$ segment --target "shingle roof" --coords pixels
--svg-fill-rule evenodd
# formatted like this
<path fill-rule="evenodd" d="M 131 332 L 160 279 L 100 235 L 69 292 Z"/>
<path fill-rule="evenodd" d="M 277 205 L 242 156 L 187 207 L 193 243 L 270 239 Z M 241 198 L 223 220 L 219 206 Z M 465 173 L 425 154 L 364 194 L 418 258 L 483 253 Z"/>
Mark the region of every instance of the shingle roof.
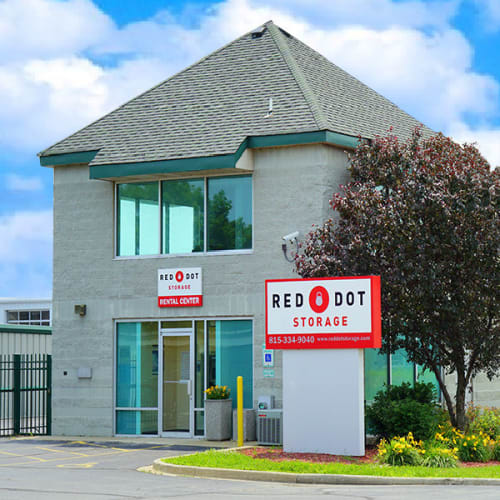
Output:
<path fill-rule="evenodd" d="M 203 157 L 234 153 L 246 137 L 325 130 L 353 136 L 372 137 L 377 134 L 384 136 L 392 125 L 395 135 L 406 137 L 420 123 L 392 103 L 271 22 L 264 24 L 257 36 L 251 31 L 153 88 L 133 99 L 97 121 L 43 151 L 40 156 L 100 150 L 89 165 L 99 165 Z M 267 117 L 270 97 L 273 101 L 273 114 Z"/>

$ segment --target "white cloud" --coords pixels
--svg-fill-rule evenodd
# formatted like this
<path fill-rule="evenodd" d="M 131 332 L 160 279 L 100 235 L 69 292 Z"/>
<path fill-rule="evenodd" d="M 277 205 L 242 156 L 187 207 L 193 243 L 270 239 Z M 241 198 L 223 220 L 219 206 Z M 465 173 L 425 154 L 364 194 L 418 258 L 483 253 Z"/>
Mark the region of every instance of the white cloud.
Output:
<path fill-rule="evenodd" d="M 446 26 L 457 10 L 459 5 L 459 0 L 454 0 L 427 2 L 409 0 L 398 2 L 390 0 L 338 0 L 327 2 L 323 0 L 257 0 L 256 4 L 271 6 L 294 16 L 299 16 L 319 27 L 335 27 L 349 25 L 368 26 L 374 29 L 386 29 L 398 26 L 417 28 Z"/>
<path fill-rule="evenodd" d="M 470 127 L 464 123 L 455 123 L 450 126 L 447 132 L 454 140 L 460 143 L 475 143 L 479 150 L 488 161 L 492 167 L 500 167 L 500 128 L 479 128 L 475 129 Z"/>
<path fill-rule="evenodd" d="M 46 250 L 51 246 L 53 225 L 52 218 L 52 210 L 39 211 L 41 212 L 29 211 L 21 211 L 6 215 L 0 215 L 0 233 L 2 236 L 2 245 L 0 245 L 0 260 L 4 263 L 13 263 L 25 261 L 27 257 L 32 255 L 31 245 L 36 245 Z"/>
<path fill-rule="evenodd" d="M 51 262 L 52 254 L 52 211 L 47 210 L 38 212 L 26 211 L 21 211 L 8 215 L 0 215 L 0 233 L 2 237 L 2 245 L 0 245 L 0 296 L 25 296 L 29 297 L 38 296 L 51 296 L 52 280 Z"/>
<path fill-rule="evenodd" d="M 485 115 L 494 111 L 497 105 L 499 85 L 491 76 L 475 73 L 472 69 L 472 50 L 466 39 L 457 31 L 450 29 L 430 34 L 411 29 L 392 28 L 381 31 L 363 27 L 345 27 L 332 32 L 314 29 L 309 29 L 303 33 L 305 41 L 343 68 L 394 102 L 430 127 L 439 130 L 445 129 L 449 123 L 460 119 L 466 113 Z"/>
<path fill-rule="evenodd" d="M 5 177 L 7 190 L 16 191 L 38 191 L 43 189 L 43 185 L 42 181 L 40 177 L 25 177 L 14 174 L 10 174 Z"/>
<path fill-rule="evenodd" d="M 100 10 L 89 0 L 2 0 L 0 4 L 0 60 L 5 61 L 43 57 L 52 58 L 61 56 L 66 57 L 91 47 L 105 37 L 115 28 L 112 20 Z"/>

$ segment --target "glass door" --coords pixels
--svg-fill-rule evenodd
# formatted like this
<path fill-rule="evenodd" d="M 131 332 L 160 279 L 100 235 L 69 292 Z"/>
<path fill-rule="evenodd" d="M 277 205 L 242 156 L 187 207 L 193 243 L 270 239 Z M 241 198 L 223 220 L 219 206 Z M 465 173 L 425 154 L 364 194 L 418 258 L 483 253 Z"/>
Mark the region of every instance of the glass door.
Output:
<path fill-rule="evenodd" d="M 192 436 L 193 408 L 193 347 L 193 339 L 192 330 L 179 331 L 175 328 L 166 333 L 161 333 L 162 345 L 161 370 L 162 375 L 160 393 L 161 402 L 160 409 L 161 435 L 168 436 L 188 437 Z"/>

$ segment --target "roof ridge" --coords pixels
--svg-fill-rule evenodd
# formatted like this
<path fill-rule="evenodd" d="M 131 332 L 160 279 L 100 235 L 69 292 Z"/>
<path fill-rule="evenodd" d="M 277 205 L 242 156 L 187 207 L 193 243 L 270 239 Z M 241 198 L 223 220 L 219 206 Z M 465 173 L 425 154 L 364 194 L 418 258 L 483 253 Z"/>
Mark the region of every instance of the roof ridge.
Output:
<path fill-rule="evenodd" d="M 320 130 L 325 130 L 329 129 L 328 121 L 322 109 L 316 96 L 312 90 L 303 72 L 298 65 L 288 46 L 286 40 L 284 40 L 281 28 L 270 21 L 265 24 L 266 25 L 273 40 L 276 44 L 293 77 L 297 83 L 303 95 Z"/>
<path fill-rule="evenodd" d="M 195 66 L 211 57 L 241 39 L 247 36 L 260 27 L 266 25 L 273 24 L 272 19 L 254 29 L 231 41 L 198 60 L 194 62 L 190 65 L 175 73 L 159 83 L 131 98 L 112 110 L 73 133 L 64 138 L 38 153 L 37 156 L 41 157 L 48 151 L 61 143 L 101 121 L 113 113 L 118 111 L 131 102 L 140 98 L 144 95 L 152 91 L 178 76 L 186 72 Z"/>

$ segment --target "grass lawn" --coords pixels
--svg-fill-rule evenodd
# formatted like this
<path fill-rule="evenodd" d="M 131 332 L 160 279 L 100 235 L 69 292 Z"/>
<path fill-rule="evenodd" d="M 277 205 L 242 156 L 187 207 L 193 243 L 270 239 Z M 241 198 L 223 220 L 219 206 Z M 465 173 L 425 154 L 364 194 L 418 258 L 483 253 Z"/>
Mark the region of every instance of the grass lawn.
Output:
<path fill-rule="evenodd" d="M 335 474 L 358 475 L 366 475 L 406 477 L 493 478 L 500 478 L 500 465 L 496 465 L 476 467 L 439 468 L 433 468 L 417 466 L 406 466 L 394 467 L 372 463 L 353 463 L 349 464 L 343 463 L 313 463 L 296 460 L 276 461 L 251 457 L 235 451 L 223 451 L 209 450 L 201 453 L 171 458 L 161 459 L 166 463 L 181 465 L 232 469 L 301 473 Z"/>

